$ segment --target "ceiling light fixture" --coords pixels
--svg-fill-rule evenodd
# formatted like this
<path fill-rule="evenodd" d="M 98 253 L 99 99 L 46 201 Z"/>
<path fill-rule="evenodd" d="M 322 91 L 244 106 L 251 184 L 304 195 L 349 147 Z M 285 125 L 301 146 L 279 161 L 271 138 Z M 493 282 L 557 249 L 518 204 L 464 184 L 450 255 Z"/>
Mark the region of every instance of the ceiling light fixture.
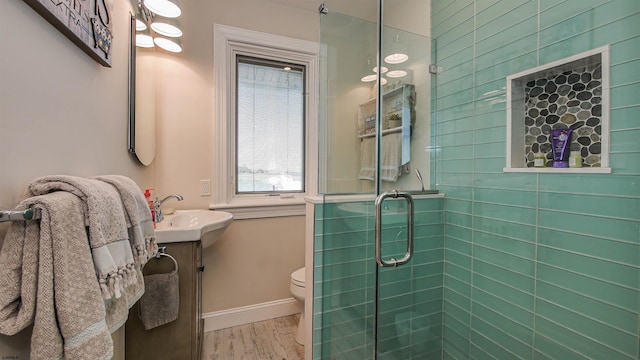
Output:
<path fill-rule="evenodd" d="M 176 0 L 142 0 L 143 5 L 152 12 L 158 15 L 169 18 L 173 18 L 177 17 L 181 15 L 181 10 L 177 4 L 179 2 Z"/>
<path fill-rule="evenodd" d="M 166 18 L 158 16 L 154 16 L 152 22 L 150 26 L 152 30 L 159 34 L 169 37 L 179 37 L 183 34 L 179 27 L 179 23 L 176 19 L 170 18 Z"/>
<path fill-rule="evenodd" d="M 388 70 L 388 68 L 383 66 L 382 68 L 381 66 L 381 73 L 383 74 L 387 72 Z M 373 70 L 374 73 L 377 73 L 378 71 L 378 67 L 374 67 Z"/>
<path fill-rule="evenodd" d="M 390 45 L 392 53 L 384 58 L 384 61 L 389 64 L 399 64 L 404 62 L 408 60 L 409 56 L 404 52 L 405 50 L 403 45 L 400 39 L 400 35 L 397 33 L 391 46 Z"/>
<path fill-rule="evenodd" d="M 142 20 L 138 18 L 136 18 L 136 31 L 143 31 L 147 29 L 147 27 L 146 23 Z"/>
<path fill-rule="evenodd" d="M 136 35 L 136 45 L 137 47 L 146 48 L 152 48 L 154 47 L 154 43 L 153 39 L 150 35 L 150 33 L 148 29 L 142 32 L 138 32 Z"/>
<path fill-rule="evenodd" d="M 375 81 L 377 77 L 376 73 L 362 77 L 361 80 L 363 82 L 368 82 Z"/>
<path fill-rule="evenodd" d="M 398 78 L 403 77 L 407 75 L 407 72 L 403 70 L 391 70 L 393 71 L 389 71 L 386 75 L 391 78 Z"/>
<path fill-rule="evenodd" d="M 159 36 L 153 39 L 154 43 L 159 47 L 165 50 L 170 52 L 177 53 L 182 52 L 182 48 L 180 39 L 178 38 L 171 38 L 171 39 Z"/>
<path fill-rule="evenodd" d="M 393 64 L 399 64 L 404 62 L 408 60 L 408 55 L 401 53 L 396 53 L 389 55 L 384 59 L 386 63 Z"/>

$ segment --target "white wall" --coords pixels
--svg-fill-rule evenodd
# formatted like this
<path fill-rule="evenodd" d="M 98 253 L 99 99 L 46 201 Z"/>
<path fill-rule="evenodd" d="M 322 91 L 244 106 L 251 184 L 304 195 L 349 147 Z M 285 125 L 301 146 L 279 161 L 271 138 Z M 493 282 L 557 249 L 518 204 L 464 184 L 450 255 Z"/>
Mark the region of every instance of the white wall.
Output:
<path fill-rule="evenodd" d="M 199 0 L 181 2 L 182 14 L 180 20 L 184 34 L 182 41 L 184 51 L 177 55 L 158 52 L 157 64 L 158 70 L 158 153 L 155 161 L 157 173 L 156 195 L 161 196 L 171 193 L 179 193 L 185 197 L 184 201 L 170 204 L 179 208 L 209 208 L 212 197 L 200 197 L 200 179 L 215 179 L 213 167 L 215 157 L 213 139 L 214 104 L 213 53 L 213 24 L 220 24 L 311 41 L 318 41 L 318 12 L 314 9 L 288 6 L 265 0 Z M 219 241 L 203 251 L 203 314 L 290 297 L 288 286 L 291 272 L 304 265 L 304 217 L 247 220 L 235 220 Z"/>
<path fill-rule="evenodd" d="M 66 174 L 80 176 L 91 176 L 101 174 L 120 174 L 130 176 L 142 187 L 154 187 L 154 167 L 143 168 L 127 151 L 128 87 L 128 45 L 126 41 L 128 35 L 130 6 L 128 1 L 115 1 L 112 9 L 114 38 L 112 68 L 104 68 L 87 55 L 21 0 L 2 0 L 0 4 L 0 140 L 2 151 L 0 155 L 0 209 L 9 209 L 14 207 L 28 182 L 36 177 L 53 174 Z M 0 337 L 0 357 L 17 354 L 26 359 L 28 334 L 24 334 L 23 339 Z M 4 237 L 8 224 L 0 224 L 0 238 Z M 117 347 L 116 357 L 122 348 Z M 116 337 L 121 340 L 121 333 Z"/>
<path fill-rule="evenodd" d="M 158 153 L 155 161 L 157 174 L 156 193 L 160 196 L 178 192 L 186 198 L 175 206 L 179 208 L 207 208 L 212 201 L 211 197 L 200 197 L 200 179 L 215 179 L 213 167 L 215 156 L 213 140 L 214 105 L 213 74 L 213 24 L 220 24 L 311 41 L 319 41 L 320 17 L 315 6 L 309 6 L 310 1 L 268 0 L 201 0 L 181 3 L 183 13 L 180 19 L 184 34 L 182 41 L 184 51 L 177 55 L 158 52 Z M 299 217 L 281 219 L 235 220 L 216 246 L 204 250 L 204 275 L 203 312 L 207 313 L 289 297 L 288 287 L 290 272 L 304 265 L 304 220 Z M 357 104 L 368 97 L 369 90 L 365 87 L 354 91 L 344 90 L 336 101 L 335 118 L 338 125 L 348 127 L 346 131 L 336 130 L 335 134 L 342 134 L 343 139 L 334 139 L 340 146 L 336 153 L 354 155 L 330 169 L 334 179 L 356 179 L 359 148 L 355 131 Z M 405 0 L 389 7 L 389 24 L 425 36 L 429 31 L 429 3 L 421 0 Z M 428 132 L 413 137 L 422 152 L 428 137 Z M 247 291 L 247 281 L 264 286 L 270 291 Z M 328 2 L 336 8 L 329 11 L 347 12 L 346 3 Z M 257 250 L 269 245 L 280 250 L 280 256 Z M 413 175 L 405 179 L 414 190 L 419 186 Z M 410 22 L 406 17 L 408 5 L 411 14 L 423 14 Z M 421 167 L 424 176 L 428 176 L 428 163 Z M 420 155 L 416 155 L 414 163 L 422 162 Z M 281 264 L 277 266 L 263 266 L 270 262 Z M 405 16 L 396 16 L 393 12 L 403 12 Z M 428 90 L 426 86 L 420 89 L 422 95 Z M 430 109 L 421 108 L 427 117 Z M 366 186 L 361 180 L 358 187 Z M 283 226 L 290 230 L 283 233 Z"/>
<path fill-rule="evenodd" d="M 183 12 L 180 20 L 184 35 L 182 41 L 184 51 L 178 55 L 158 52 L 158 114 L 159 118 L 158 137 L 159 148 L 157 162 L 158 187 L 161 192 L 180 192 L 186 198 L 179 206 L 190 208 L 207 208 L 211 202 L 211 197 L 200 197 L 200 179 L 213 179 L 214 144 L 212 143 L 214 114 L 213 69 L 213 24 L 220 24 L 313 41 L 318 41 L 318 13 L 314 11 L 291 7 L 264 0 L 201 0 L 180 3 Z"/>
<path fill-rule="evenodd" d="M 213 113 L 213 24 L 217 23 L 312 41 L 319 41 L 319 15 L 313 6 L 294 7 L 264 0 L 194 0 L 181 2 L 184 53 L 176 55 L 157 52 L 158 78 L 158 151 L 154 164 L 143 168 L 126 150 L 127 118 L 127 45 L 118 39 L 127 39 L 129 2 L 116 0 L 113 7 L 115 43 L 112 68 L 101 67 L 21 0 L 2 0 L 0 5 L 0 141 L 3 151 L 0 162 L 0 209 L 11 208 L 16 204 L 25 185 L 33 178 L 49 174 L 68 174 L 80 176 L 114 173 L 130 176 L 143 188 L 156 188 L 159 196 L 178 192 L 186 197 L 177 208 L 207 208 L 212 198 L 199 196 L 199 180 L 214 178 Z M 216 245 L 204 251 L 204 283 L 203 312 L 209 312 L 289 297 L 288 286 L 290 272 L 304 265 L 304 218 L 298 217 L 273 219 L 241 220 L 235 221 Z M 26 351 L 16 339 L 0 338 L 0 356 L 12 346 Z M 0 226 L 0 236 L 5 235 L 6 223 Z M 430 18 L 425 13 L 423 25 Z"/>

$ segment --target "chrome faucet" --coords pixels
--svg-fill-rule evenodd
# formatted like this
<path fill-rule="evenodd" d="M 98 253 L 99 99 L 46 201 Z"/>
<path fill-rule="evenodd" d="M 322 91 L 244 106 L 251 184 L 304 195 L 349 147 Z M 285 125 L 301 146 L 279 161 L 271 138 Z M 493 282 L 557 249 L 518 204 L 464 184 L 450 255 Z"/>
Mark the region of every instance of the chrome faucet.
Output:
<path fill-rule="evenodd" d="M 156 223 L 158 223 L 162 221 L 164 217 L 162 212 L 161 205 L 166 201 L 172 198 L 176 198 L 178 201 L 182 201 L 184 199 L 183 196 L 177 194 L 173 194 L 168 196 L 167 196 L 161 200 L 156 199 L 154 203 L 155 213 L 155 219 Z"/>

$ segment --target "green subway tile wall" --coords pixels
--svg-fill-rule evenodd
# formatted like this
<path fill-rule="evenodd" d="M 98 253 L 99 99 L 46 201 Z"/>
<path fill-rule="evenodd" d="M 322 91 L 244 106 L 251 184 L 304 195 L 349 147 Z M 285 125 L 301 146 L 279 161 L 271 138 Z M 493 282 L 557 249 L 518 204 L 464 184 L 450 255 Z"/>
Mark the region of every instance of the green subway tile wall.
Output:
<path fill-rule="evenodd" d="M 374 216 L 373 201 L 364 202 L 330 203 L 315 205 L 316 222 L 314 252 L 314 359 L 372 359 L 373 313 L 374 309 L 376 265 L 374 251 Z M 444 200 L 440 198 L 414 199 L 414 256 L 410 264 L 397 268 L 379 268 L 379 359 L 441 359 L 442 349 L 442 321 L 444 253 Z M 401 255 L 406 251 L 406 205 L 401 201 L 389 201 L 383 221 L 383 252 L 386 258 Z"/>
<path fill-rule="evenodd" d="M 432 36 L 435 41 L 435 63 L 444 70 L 435 77 L 434 114 L 435 181 L 437 188 L 446 194 L 444 205 L 444 257 L 442 333 L 443 359 L 639 359 L 640 255 L 640 75 L 640 1 L 634 0 L 432 0 Z M 613 174 L 518 174 L 501 172 L 505 162 L 506 107 L 505 96 L 505 76 L 605 45 L 610 45 L 610 163 Z"/>

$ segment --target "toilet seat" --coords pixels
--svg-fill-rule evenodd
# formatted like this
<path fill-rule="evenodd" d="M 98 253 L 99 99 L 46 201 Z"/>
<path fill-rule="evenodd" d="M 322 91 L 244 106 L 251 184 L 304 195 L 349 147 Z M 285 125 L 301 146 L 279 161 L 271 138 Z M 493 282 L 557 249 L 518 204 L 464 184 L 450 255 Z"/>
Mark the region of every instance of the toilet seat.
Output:
<path fill-rule="evenodd" d="M 305 269 L 304 267 L 294 271 L 291 275 L 291 283 L 296 286 L 304 288 L 305 286 Z"/>

